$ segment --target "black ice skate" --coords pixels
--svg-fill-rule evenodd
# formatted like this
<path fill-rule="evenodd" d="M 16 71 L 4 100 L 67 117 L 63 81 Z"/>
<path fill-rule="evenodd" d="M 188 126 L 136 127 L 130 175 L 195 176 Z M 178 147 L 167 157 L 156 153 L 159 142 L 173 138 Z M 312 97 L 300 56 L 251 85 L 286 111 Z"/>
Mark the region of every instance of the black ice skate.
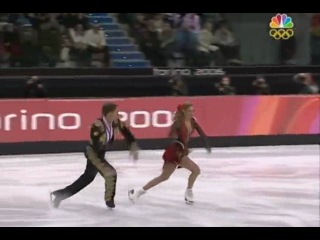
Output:
<path fill-rule="evenodd" d="M 112 199 L 108 201 L 106 201 L 106 203 L 107 207 L 111 209 L 115 208 L 115 204 L 113 199 Z"/>

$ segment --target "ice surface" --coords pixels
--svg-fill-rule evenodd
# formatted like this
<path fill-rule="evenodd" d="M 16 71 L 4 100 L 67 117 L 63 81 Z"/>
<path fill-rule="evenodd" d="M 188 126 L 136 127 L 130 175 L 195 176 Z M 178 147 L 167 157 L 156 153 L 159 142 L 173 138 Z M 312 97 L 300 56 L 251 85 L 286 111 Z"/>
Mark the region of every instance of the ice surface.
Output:
<path fill-rule="evenodd" d="M 103 179 L 99 174 L 93 183 L 76 195 L 62 203 L 59 209 L 52 209 L 49 200 L 49 191 L 64 187 L 72 182 L 82 174 L 86 162 L 82 153 L 50 155 L 6 156 L 0 157 L 0 226 L 60 226 L 64 227 L 73 226 L 77 227 L 152 226 L 209 226 L 304 226 L 319 227 L 319 146 L 313 145 L 299 146 L 251 147 L 241 148 L 216 148 L 211 155 L 207 155 L 204 150 L 196 149 L 190 155 L 200 166 L 202 173 L 195 185 L 194 190 L 196 203 L 192 206 L 184 203 L 184 193 L 189 172 L 183 169 L 177 170 L 169 180 L 154 188 L 140 198 L 138 202 L 134 204 L 127 199 L 127 190 L 132 187 L 141 187 L 148 181 L 159 174 L 163 163 L 161 157 L 163 151 L 142 151 L 140 160 L 135 163 L 130 159 L 127 152 L 107 152 L 108 161 L 118 170 L 118 177 L 116 201 L 116 208 L 112 210 L 107 210 L 103 199 L 104 191 L 104 184 Z"/>

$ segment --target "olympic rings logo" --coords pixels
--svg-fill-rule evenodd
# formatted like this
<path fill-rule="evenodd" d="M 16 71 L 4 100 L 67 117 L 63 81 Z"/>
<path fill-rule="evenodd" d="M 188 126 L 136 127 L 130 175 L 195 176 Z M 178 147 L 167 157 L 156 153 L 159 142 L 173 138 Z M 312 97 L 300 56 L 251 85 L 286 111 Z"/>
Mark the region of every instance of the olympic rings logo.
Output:
<path fill-rule="evenodd" d="M 294 35 L 294 33 L 293 29 L 272 29 L 269 31 L 269 35 L 272 37 L 276 40 L 286 40 L 290 38 Z"/>

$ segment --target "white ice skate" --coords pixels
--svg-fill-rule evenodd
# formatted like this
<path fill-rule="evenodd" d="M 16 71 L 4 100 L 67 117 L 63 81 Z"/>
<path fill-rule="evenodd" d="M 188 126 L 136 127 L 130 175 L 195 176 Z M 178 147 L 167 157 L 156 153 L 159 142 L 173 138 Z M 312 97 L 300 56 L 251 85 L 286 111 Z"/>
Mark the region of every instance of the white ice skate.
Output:
<path fill-rule="evenodd" d="M 132 200 L 130 201 L 134 202 L 142 195 L 146 193 L 146 191 L 142 189 L 137 189 L 139 190 L 134 189 L 130 189 L 128 192 L 128 196 L 129 200 Z"/>
<path fill-rule="evenodd" d="M 50 192 L 50 198 L 51 204 L 53 208 L 57 208 L 59 207 L 62 200 L 63 199 L 59 196 L 54 193 L 56 192 Z"/>
<path fill-rule="evenodd" d="M 185 200 L 187 204 L 193 204 L 194 202 L 193 192 L 192 189 L 187 189 L 185 193 Z"/>

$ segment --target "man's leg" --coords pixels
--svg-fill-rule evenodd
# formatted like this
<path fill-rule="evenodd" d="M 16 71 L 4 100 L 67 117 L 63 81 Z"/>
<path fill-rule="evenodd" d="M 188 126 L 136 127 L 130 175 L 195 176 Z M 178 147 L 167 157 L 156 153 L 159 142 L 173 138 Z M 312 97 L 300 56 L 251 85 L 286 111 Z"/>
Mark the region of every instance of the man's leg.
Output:
<path fill-rule="evenodd" d="M 104 159 L 102 159 L 100 155 L 99 158 L 97 155 L 92 152 L 88 152 L 88 157 L 92 163 L 98 170 L 101 175 L 105 180 L 105 195 L 104 197 L 106 204 L 109 208 L 115 208 L 114 199 L 116 191 L 117 173 L 114 167 Z"/>
<path fill-rule="evenodd" d="M 105 195 L 104 197 L 106 204 L 109 208 L 115 208 L 114 199 L 116 192 L 117 173 L 114 167 L 109 163 L 105 160 L 101 160 L 98 164 L 94 165 L 98 168 L 99 172 L 101 175 L 105 180 Z"/>
<path fill-rule="evenodd" d="M 57 190 L 51 193 L 52 201 L 55 208 L 59 207 L 61 201 L 62 201 L 74 195 L 83 189 L 93 181 L 98 171 L 96 167 L 94 166 L 90 160 L 87 160 L 87 163 L 86 168 L 84 172 L 75 182 L 68 186 L 63 189 Z"/>

